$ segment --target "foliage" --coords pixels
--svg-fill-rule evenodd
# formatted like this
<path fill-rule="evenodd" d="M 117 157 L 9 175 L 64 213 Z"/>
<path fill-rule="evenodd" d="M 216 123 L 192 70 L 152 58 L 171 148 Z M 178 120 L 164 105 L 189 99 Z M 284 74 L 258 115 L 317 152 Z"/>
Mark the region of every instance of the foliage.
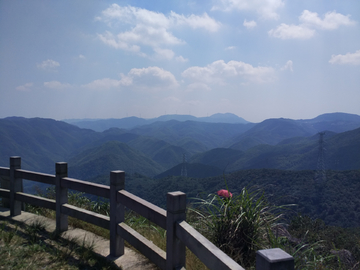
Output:
<path fill-rule="evenodd" d="M 247 267 L 254 265 L 255 259 L 256 251 L 267 245 L 267 236 L 271 230 L 277 223 L 282 215 L 278 213 L 279 208 L 270 205 L 266 200 L 263 194 L 257 190 L 251 191 L 247 188 L 243 188 L 240 194 L 235 196 L 226 198 L 218 195 L 210 195 L 205 199 L 199 199 L 199 203 L 195 204 L 196 208 L 192 209 L 199 215 L 200 221 L 206 225 L 199 228 L 203 233 L 207 234 L 216 246 L 217 246 L 241 265 Z"/>
<path fill-rule="evenodd" d="M 360 231 L 353 229 L 349 229 L 326 225 L 321 219 L 312 219 L 308 216 L 299 214 L 292 219 L 288 228 L 290 234 L 301 242 L 309 250 L 309 246 L 313 245 L 313 243 L 319 243 L 314 250 L 314 253 L 319 257 L 326 258 L 325 263 L 327 269 L 351 269 L 356 263 L 360 261 Z M 340 256 L 345 250 L 349 255 L 348 259 Z"/>

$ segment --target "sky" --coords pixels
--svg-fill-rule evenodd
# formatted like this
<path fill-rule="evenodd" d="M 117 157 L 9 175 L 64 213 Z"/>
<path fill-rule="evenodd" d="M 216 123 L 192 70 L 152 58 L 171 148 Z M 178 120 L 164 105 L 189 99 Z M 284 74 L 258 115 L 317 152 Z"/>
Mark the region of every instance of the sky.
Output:
<path fill-rule="evenodd" d="M 340 112 L 360 114 L 360 0 L 239 0 L 127 1 L 87 0 L 37 1 L 0 0 L 0 118 L 12 116 L 52 118 L 57 120 L 90 118 L 94 119 L 131 117 L 152 118 L 168 114 L 194 115 L 198 117 L 209 116 L 216 113 L 233 113 L 251 122 L 260 122 L 269 118 L 311 119 L 323 113 Z"/>

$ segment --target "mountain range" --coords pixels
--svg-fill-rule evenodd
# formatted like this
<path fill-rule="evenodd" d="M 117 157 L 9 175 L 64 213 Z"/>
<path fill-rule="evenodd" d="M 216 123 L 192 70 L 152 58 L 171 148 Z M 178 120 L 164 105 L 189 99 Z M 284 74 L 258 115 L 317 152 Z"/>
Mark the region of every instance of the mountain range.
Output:
<path fill-rule="evenodd" d="M 203 118 L 196 118 L 192 116 L 168 115 L 153 119 L 129 118 L 80 121 L 57 121 L 52 119 L 11 117 L 0 119 L 0 166 L 8 166 L 10 156 L 21 155 L 23 168 L 54 174 L 54 162 L 67 161 L 71 177 L 78 177 L 86 180 L 119 169 L 148 176 L 180 175 L 181 171 L 179 164 L 182 164 L 184 159 L 188 167 L 188 176 L 207 177 L 224 172 L 230 172 L 243 169 L 264 168 L 292 170 L 316 169 L 318 164 L 319 142 L 319 132 L 325 132 L 323 146 L 326 169 L 345 170 L 360 169 L 360 116 L 346 113 L 331 113 L 321 115 L 313 119 L 297 120 L 279 118 L 265 120 L 260 123 L 251 123 L 232 114 L 218 114 Z M 95 131 L 99 126 L 110 127 L 103 131 Z M 87 128 L 78 127 L 85 123 L 89 123 Z M 123 124 L 112 126 L 110 122 Z"/>
<path fill-rule="evenodd" d="M 203 122 L 214 123 L 238 123 L 245 124 L 249 122 L 242 118 L 230 113 L 220 114 L 222 113 L 218 113 L 207 117 L 197 117 L 190 115 L 165 115 L 150 119 L 145 119 L 132 116 L 133 117 L 129 117 L 118 119 L 68 119 L 63 121 L 83 128 L 88 128 L 97 131 L 101 132 L 113 127 L 129 129 L 139 126 L 149 124 L 156 122 L 165 122 L 171 120 L 175 120 L 180 122 L 189 121 Z"/>

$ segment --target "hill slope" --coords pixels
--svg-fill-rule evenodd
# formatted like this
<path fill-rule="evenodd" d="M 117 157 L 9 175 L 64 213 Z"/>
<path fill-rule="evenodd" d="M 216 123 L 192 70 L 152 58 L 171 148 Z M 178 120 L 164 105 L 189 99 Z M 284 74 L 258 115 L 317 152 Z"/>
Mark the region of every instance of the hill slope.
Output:
<path fill-rule="evenodd" d="M 132 129 L 131 132 L 137 134 L 145 136 L 149 136 L 161 139 L 175 145 L 179 145 L 185 139 L 189 139 L 202 144 L 209 149 L 220 147 L 229 139 L 238 134 L 242 133 L 251 128 L 254 124 L 237 124 L 215 123 L 208 123 L 191 121 L 181 122 L 172 120 L 165 122 L 157 122 L 152 124 L 139 127 Z M 191 152 L 191 149 L 186 149 L 187 151 Z M 182 145 L 183 149 L 184 145 Z"/>
<path fill-rule="evenodd" d="M 81 129 L 77 127 L 60 121 L 56 121 L 52 119 L 12 117 L 10 118 L 0 119 L 0 163 L 3 166 L 8 166 L 10 156 L 22 156 L 22 168 L 46 172 L 54 172 L 54 162 L 64 161 L 68 159 L 74 149 L 81 147 L 98 139 L 100 135 L 91 130 Z"/>
<path fill-rule="evenodd" d="M 162 166 L 144 155 L 140 152 L 133 149 L 124 143 L 114 141 L 110 141 L 96 147 L 84 151 L 69 160 L 69 176 L 81 179 L 89 179 L 100 175 L 107 174 L 113 170 L 124 170 L 125 172 L 132 173 L 136 172 L 144 175 L 153 176 L 159 173 L 163 170 Z"/>

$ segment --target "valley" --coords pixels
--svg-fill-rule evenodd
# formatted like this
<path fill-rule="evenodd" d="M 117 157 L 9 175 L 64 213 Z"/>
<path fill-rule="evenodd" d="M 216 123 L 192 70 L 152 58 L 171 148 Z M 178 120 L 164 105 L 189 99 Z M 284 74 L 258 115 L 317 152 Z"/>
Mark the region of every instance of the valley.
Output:
<path fill-rule="evenodd" d="M 356 213 L 360 203 L 351 192 L 359 190 L 360 148 L 360 116 L 342 113 L 322 114 L 314 119 L 304 120 L 280 119 L 267 119 L 260 123 L 251 123 L 232 114 L 218 114 L 204 119 L 187 116 L 165 116 L 150 120 L 136 118 L 95 120 L 68 123 L 51 119 L 11 117 L 0 119 L 0 166 L 8 166 L 9 156 L 21 156 L 23 169 L 54 174 L 54 163 L 61 161 L 68 163 L 70 177 L 99 183 L 108 184 L 108 173 L 113 170 L 125 170 L 127 177 L 127 189 L 137 195 L 163 207 L 166 192 L 180 190 L 187 193 L 189 198 L 195 198 L 201 194 L 207 194 L 224 187 L 224 179 L 235 194 L 244 186 L 260 186 L 273 202 L 284 204 L 297 203 L 296 210 L 325 220 L 328 224 L 348 226 L 355 226 L 360 220 Z M 319 160 L 319 132 L 326 132 L 323 138 L 324 160 L 327 177 L 327 183 L 318 183 L 315 176 Z M 115 124 L 106 130 L 97 131 L 100 126 L 108 127 Z M 344 215 L 339 222 L 338 216 Z M 348 204 L 354 207 L 344 207 Z"/>

